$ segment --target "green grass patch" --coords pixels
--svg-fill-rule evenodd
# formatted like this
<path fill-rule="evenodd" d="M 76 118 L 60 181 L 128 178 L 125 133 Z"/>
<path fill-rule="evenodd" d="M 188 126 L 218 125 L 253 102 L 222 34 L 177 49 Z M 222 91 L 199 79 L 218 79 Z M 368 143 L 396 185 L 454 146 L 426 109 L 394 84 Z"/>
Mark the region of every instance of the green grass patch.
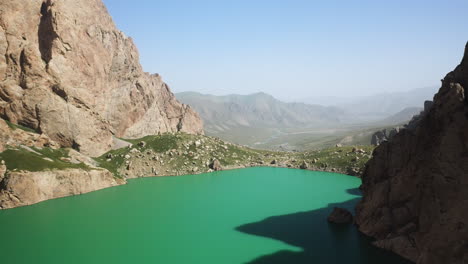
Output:
<path fill-rule="evenodd" d="M 46 148 L 42 149 L 32 148 L 36 153 L 29 151 L 25 149 L 8 149 L 1 153 L 0 154 L 0 160 L 4 160 L 6 163 L 7 169 L 13 171 L 17 170 L 36 171 L 42 171 L 55 169 L 59 169 L 76 168 L 88 170 L 89 168 L 88 166 L 82 163 L 78 164 L 71 163 L 60 160 L 61 157 L 66 157 L 67 150 L 63 149 L 53 150 L 55 149 Z M 51 159 L 47 161 L 45 158 Z"/>
<path fill-rule="evenodd" d="M 157 152 L 165 152 L 172 149 L 177 149 L 179 139 L 180 139 L 184 136 L 180 135 L 175 135 L 167 133 L 164 133 L 166 134 L 151 136 L 147 136 L 139 139 L 125 139 L 125 141 L 132 143 L 137 148 L 137 144 L 143 141 L 146 143 L 144 148 L 138 148 L 144 150 L 151 149 Z"/>
<path fill-rule="evenodd" d="M 10 128 L 14 130 L 19 129 L 24 131 L 34 133 L 38 133 L 35 130 L 21 125 L 11 123 L 10 121 L 6 120 L 5 121 Z"/>

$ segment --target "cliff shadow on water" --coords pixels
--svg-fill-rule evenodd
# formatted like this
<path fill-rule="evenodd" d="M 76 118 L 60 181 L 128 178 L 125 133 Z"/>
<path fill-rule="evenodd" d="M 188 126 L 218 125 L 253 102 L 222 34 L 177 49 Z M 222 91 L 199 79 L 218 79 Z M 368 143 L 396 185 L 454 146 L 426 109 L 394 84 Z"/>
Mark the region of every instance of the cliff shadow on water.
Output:
<path fill-rule="evenodd" d="M 269 217 L 261 221 L 242 225 L 236 228 L 237 231 L 251 235 L 264 237 L 281 241 L 285 243 L 302 249 L 302 251 L 297 251 L 281 250 L 268 255 L 260 256 L 248 262 L 248 264 L 326 264 L 335 263 L 368 264 L 407 264 L 411 263 L 389 252 L 384 251 L 371 245 L 371 239 L 360 233 L 354 225 L 348 224 L 342 225 L 327 223 L 327 217 L 332 211 L 334 207 L 342 207 L 354 212 L 354 207 L 361 198 L 359 197 L 340 203 L 334 204 L 330 204 L 326 207 L 310 211 Z M 348 189 L 346 191 L 355 195 L 359 195 L 359 189 Z"/>

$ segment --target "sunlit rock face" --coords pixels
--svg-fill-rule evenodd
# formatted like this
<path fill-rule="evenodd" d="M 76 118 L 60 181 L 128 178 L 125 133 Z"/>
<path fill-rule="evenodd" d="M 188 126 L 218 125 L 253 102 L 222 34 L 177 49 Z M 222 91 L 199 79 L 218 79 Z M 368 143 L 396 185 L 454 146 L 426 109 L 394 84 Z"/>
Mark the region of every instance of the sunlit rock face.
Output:
<path fill-rule="evenodd" d="M 442 80 L 442 86 L 434 97 L 434 101 L 430 108 L 410 129 L 404 129 L 394 136 L 391 141 L 383 143 L 375 149 L 374 156 L 368 163 L 362 179 L 363 199 L 357 207 L 356 221 L 361 231 L 377 239 L 375 245 L 395 252 L 419 264 L 458 263 L 468 263 L 468 104 L 465 91 L 468 87 L 468 43 L 464 57 L 460 65 Z"/>
<path fill-rule="evenodd" d="M 0 5 L 0 116 L 13 122 L 27 126 L 47 135 L 63 146 L 74 147 L 86 154 L 99 155 L 112 147 L 112 136 L 133 138 L 160 132 L 172 132 L 181 131 L 199 134 L 204 132 L 201 119 L 189 106 L 179 103 L 158 74 L 144 73 L 139 62 L 139 54 L 132 40 L 117 29 L 101 0 L 31 0 L 18 2 L 18 0 L 1 0 Z"/>

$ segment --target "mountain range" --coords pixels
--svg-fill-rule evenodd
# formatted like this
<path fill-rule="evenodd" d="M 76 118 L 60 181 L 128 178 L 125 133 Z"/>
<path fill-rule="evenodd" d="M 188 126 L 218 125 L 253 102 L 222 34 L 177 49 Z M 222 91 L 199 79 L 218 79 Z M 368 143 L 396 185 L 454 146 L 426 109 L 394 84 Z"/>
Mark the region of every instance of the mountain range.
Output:
<path fill-rule="evenodd" d="M 264 127 L 272 128 L 281 127 L 285 128 L 308 127 L 312 127 L 320 125 L 341 124 L 349 118 L 345 111 L 337 107 L 314 105 L 302 103 L 289 103 L 283 102 L 266 93 L 258 93 L 247 95 L 235 95 L 217 96 L 197 93 L 195 92 L 184 92 L 175 94 L 180 101 L 195 108 L 198 113 L 202 116 L 205 123 L 205 129 L 212 131 L 223 131 L 230 128 L 242 126 L 249 127 Z"/>
<path fill-rule="evenodd" d="M 200 115 L 204 122 L 204 127 L 207 134 L 238 143 L 263 148 L 274 148 L 288 143 L 292 149 L 301 149 L 303 139 L 309 139 L 318 142 L 325 134 L 328 138 L 333 133 L 333 141 L 327 141 L 327 146 L 335 142 L 340 143 L 342 138 L 357 134 L 361 134 L 364 129 L 366 135 L 372 135 L 372 129 L 376 129 L 405 123 L 421 112 L 424 101 L 431 98 L 430 93 L 433 88 L 423 88 L 407 92 L 356 98 L 340 105 L 328 106 L 298 102 L 285 102 L 265 93 L 256 93 L 248 95 L 239 95 L 235 94 L 220 96 L 190 92 L 184 92 L 175 94 L 178 100 L 194 108 Z"/>

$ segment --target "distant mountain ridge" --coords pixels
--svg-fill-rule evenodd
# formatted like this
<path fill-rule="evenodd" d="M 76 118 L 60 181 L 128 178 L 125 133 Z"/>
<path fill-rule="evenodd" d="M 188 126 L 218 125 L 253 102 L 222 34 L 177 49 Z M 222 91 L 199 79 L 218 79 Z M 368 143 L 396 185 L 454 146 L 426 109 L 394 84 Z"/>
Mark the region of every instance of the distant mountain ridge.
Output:
<path fill-rule="evenodd" d="M 319 125 L 335 124 L 344 122 L 348 117 L 346 112 L 337 107 L 329 107 L 317 105 L 311 105 L 303 103 L 285 103 L 265 93 L 258 93 L 247 95 L 232 95 L 220 96 L 208 95 L 195 92 L 182 92 L 175 95 L 180 101 L 193 107 L 201 116 L 205 123 L 208 130 L 221 130 L 239 126 L 254 127 L 309 127 Z"/>
<path fill-rule="evenodd" d="M 419 93 L 409 91 L 409 97 L 393 104 L 392 100 L 386 103 L 386 98 L 401 98 L 406 93 L 399 93 L 395 95 L 378 95 L 370 97 L 365 100 L 361 98 L 347 104 L 336 106 L 313 105 L 304 103 L 284 102 L 264 93 L 256 93 L 248 95 L 231 95 L 219 96 L 190 92 L 177 93 L 176 96 L 178 100 L 193 107 L 200 115 L 204 122 L 205 132 L 211 136 L 215 136 L 228 141 L 257 148 L 272 149 L 285 149 L 294 150 L 325 147 L 333 146 L 338 143 L 345 144 L 369 144 L 372 134 L 376 131 L 381 129 L 405 124 L 415 115 L 420 113 L 425 100 L 432 98 L 427 91 L 420 92 L 421 96 L 412 96 Z M 376 109 L 380 112 L 365 112 L 377 108 L 379 102 L 387 112 Z M 393 109 L 391 105 L 403 108 Z M 356 101 L 362 101 L 362 105 L 357 104 Z"/>
<path fill-rule="evenodd" d="M 357 97 L 353 98 L 324 96 L 300 98 L 295 101 L 307 103 L 318 103 L 323 105 L 336 106 L 355 116 L 363 121 L 375 121 L 384 119 L 401 111 L 406 108 L 415 107 L 423 107 L 424 101 L 433 99 L 434 94 L 438 91 L 438 87 L 434 86 L 414 89 L 408 91 L 400 92 L 379 93 L 374 95 Z"/>

